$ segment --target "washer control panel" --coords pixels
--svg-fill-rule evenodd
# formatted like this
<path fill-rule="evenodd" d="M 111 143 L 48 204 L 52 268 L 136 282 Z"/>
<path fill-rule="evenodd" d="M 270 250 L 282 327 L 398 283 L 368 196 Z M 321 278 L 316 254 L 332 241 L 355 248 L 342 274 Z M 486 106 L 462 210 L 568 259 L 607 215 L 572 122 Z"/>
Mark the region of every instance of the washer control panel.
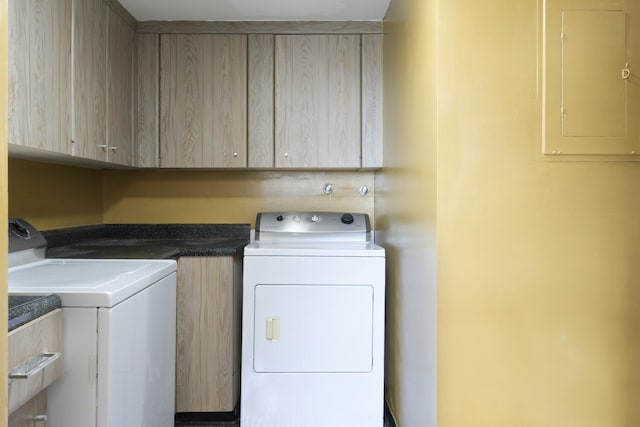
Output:
<path fill-rule="evenodd" d="M 264 212 L 257 215 L 255 231 L 260 234 L 265 232 L 274 233 L 311 234 L 316 233 L 366 233 L 370 232 L 370 226 L 368 214 L 358 213 L 322 212 Z"/>
<path fill-rule="evenodd" d="M 9 253 L 30 249 L 38 249 L 47 247 L 47 242 L 43 235 L 32 225 L 20 218 L 8 218 L 8 227 Z"/>

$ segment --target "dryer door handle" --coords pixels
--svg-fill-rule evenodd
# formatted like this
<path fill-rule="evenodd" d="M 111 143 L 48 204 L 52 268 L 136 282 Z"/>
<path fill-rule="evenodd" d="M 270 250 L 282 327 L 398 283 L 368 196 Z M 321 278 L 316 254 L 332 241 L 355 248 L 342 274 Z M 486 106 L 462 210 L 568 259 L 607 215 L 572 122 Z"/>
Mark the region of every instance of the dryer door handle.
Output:
<path fill-rule="evenodd" d="M 280 338 L 280 317 L 267 317 L 266 320 L 266 339 L 271 341 L 276 340 Z"/>

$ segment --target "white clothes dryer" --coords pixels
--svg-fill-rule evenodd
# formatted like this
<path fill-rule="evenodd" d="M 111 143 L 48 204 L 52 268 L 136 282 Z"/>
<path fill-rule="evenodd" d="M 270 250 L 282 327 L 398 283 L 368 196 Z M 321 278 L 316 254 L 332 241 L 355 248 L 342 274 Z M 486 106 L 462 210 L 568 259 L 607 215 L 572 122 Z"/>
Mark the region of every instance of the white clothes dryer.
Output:
<path fill-rule="evenodd" d="M 258 214 L 254 241 L 244 249 L 241 392 L 241 426 L 246 427 L 381 427 L 383 422 L 385 269 L 385 250 L 372 242 L 368 216 L 364 214 L 313 212 L 274 212 Z"/>

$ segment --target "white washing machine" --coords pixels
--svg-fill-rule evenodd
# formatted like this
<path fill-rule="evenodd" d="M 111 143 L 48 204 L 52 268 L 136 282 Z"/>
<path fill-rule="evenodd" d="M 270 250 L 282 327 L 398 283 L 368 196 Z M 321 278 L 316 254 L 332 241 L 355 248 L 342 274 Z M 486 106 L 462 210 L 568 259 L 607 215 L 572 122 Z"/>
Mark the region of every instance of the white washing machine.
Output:
<path fill-rule="evenodd" d="M 372 242 L 368 216 L 364 214 L 313 212 L 258 213 L 254 241 L 244 249 L 241 392 L 241 427 L 381 427 L 383 423 L 385 270 L 385 250 Z"/>
<path fill-rule="evenodd" d="M 47 388 L 47 427 L 173 427 L 175 409 L 176 262 L 172 260 L 130 260 L 44 259 L 46 241 L 38 231 L 23 220 L 9 219 L 9 247 L 8 292 L 17 295 L 37 295 L 58 294 L 62 300 L 63 375 Z"/>

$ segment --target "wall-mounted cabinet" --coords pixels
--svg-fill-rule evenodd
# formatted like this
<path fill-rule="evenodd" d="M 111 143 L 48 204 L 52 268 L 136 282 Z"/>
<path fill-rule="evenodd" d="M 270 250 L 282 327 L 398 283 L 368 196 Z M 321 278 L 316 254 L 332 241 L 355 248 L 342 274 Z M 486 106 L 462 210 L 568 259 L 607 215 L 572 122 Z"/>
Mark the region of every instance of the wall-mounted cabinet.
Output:
<path fill-rule="evenodd" d="M 294 28 L 296 34 L 278 34 L 276 25 L 266 28 L 273 33 L 208 34 L 220 30 L 217 23 L 208 28 L 183 24 L 177 27 L 168 24 L 152 29 L 161 33 L 140 33 L 137 40 L 138 82 L 137 130 L 138 166 L 173 168 L 342 169 L 377 168 L 382 167 L 382 35 L 377 33 L 305 34 L 304 28 Z M 163 29 L 177 33 L 162 33 Z"/>
<path fill-rule="evenodd" d="M 248 145 L 249 149 L 248 158 L 248 167 L 253 168 L 273 168 L 274 164 L 274 52 L 274 42 L 275 36 L 271 34 L 248 34 Z"/>
<path fill-rule="evenodd" d="M 382 166 L 382 36 L 378 34 L 289 34 L 285 35 L 249 35 L 249 166 L 260 168 L 322 169 L 327 168 L 374 168 Z"/>
<path fill-rule="evenodd" d="M 23 157 L 98 165 L 110 163 L 127 166 L 173 168 L 340 169 L 378 168 L 382 166 L 382 37 L 379 23 L 172 23 L 138 24 L 113 0 L 14 0 L 10 1 L 9 126 L 10 154 Z"/>
<path fill-rule="evenodd" d="M 73 64 L 72 85 L 73 83 L 72 126 L 73 155 L 88 159 L 107 161 L 106 122 L 106 63 L 107 29 L 107 7 L 102 0 L 73 1 L 73 48 L 72 52 Z"/>
<path fill-rule="evenodd" d="M 177 34 L 162 34 L 160 41 L 160 166 L 168 168 L 246 168 L 247 148 L 246 142 L 247 35 Z"/>
<path fill-rule="evenodd" d="M 640 153 L 640 78 L 633 71 L 631 61 L 640 49 L 640 26 L 638 22 L 640 6 L 634 1 L 581 1 L 579 9 L 573 0 L 564 0 L 559 2 L 547 2 L 544 35 L 544 56 L 543 153 L 554 155 L 580 155 L 625 156 L 630 160 Z"/>
<path fill-rule="evenodd" d="M 9 71 L 8 94 L 8 116 L 9 144 L 16 146 L 71 155 L 71 89 L 71 18 L 72 0 L 11 0 L 9 4 Z"/>
<path fill-rule="evenodd" d="M 360 35 L 276 35 L 275 40 L 275 167 L 280 168 L 360 168 L 360 101 L 361 97 L 360 82 Z"/>
<path fill-rule="evenodd" d="M 76 158 L 132 165 L 133 123 L 134 29 L 103 0 L 11 0 L 10 5 L 9 32 L 9 148 L 35 150 L 42 159 L 49 153 L 57 159 Z"/>
<path fill-rule="evenodd" d="M 106 119 L 107 123 L 106 132 L 107 158 L 108 162 L 132 166 L 135 165 L 134 138 L 134 71 L 135 49 L 135 31 L 113 10 L 109 7 L 108 11 L 107 66 Z"/>
<path fill-rule="evenodd" d="M 160 36 L 156 34 L 138 34 L 136 38 L 136 59 L 137 63 L 136 86 L 136 99 L 137 103 L 136 120 L 136 130 L 137 166 L 159 168 L 159 84 L 160 80 L 159 73 L 159 42 Z"/>

